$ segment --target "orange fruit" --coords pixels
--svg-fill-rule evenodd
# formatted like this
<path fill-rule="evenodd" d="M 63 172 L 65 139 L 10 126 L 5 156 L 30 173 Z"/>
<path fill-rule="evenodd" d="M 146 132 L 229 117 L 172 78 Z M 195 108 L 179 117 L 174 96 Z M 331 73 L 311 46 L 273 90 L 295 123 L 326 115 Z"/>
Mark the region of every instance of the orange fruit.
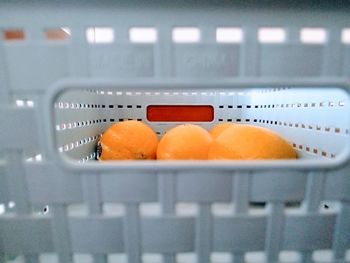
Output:
<path fill-rule="evenodd" d="M 212 137 L 206 130 L 201 127 L 197 125 L 189 124 L 183 124 L 169 130 L 161 139 L 158 145 L 157 154 L 157 159 L 162 160 L 203 160 L 207 159 L 208 151 L 210 145 L 212 141 Z"/>
<path fill-rule="evenodd" d="M 276 133 L 265 128 L 248 125 L 236 125 L 223 131 L 213 142 L 208 152 L 208 159 L 215 160 L 231 159 L 240 160 L 269 159 L 293 159 L 297 158 L 296 152 L 288 142 Z"/>
<path fill-rule="evenodd" d="M 157 136 L 153 130 L 148 126 L 141 122 L 133 120 L 120 122 L 111 126 L 102 136 L 100 140 L 101 154 L 99 160 L 142 160 L 155 159 L 158 142 Z"/>
<path fill-rule="evenodd" d="M 236 125 L 236 124 L 228 122 L 224 122 L 226 123 L 221 123 L 214 126 L 209 132 L 213 138 L 214 139 L 216 138 L 225 130 Z"/>

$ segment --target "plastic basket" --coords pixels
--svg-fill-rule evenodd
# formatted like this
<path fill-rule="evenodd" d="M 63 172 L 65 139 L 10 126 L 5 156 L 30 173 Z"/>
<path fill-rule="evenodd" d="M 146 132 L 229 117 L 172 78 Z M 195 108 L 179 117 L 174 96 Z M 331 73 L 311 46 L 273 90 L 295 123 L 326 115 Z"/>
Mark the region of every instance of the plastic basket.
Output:
<path fill-rule="evenodd" d="M 176 262 L 346 262 L 350 248 L 349 105 L 350 34 L 349 9 L 348 5 L 297 3 L 289 6 L 280 2 L 214 3 L 161 2 L 143 3 L 137 1 L 69 3 L 29 1 L 25 2 L 0 3 L 0 162 L 0 262 Z M 139 119 L 149 124 L 160 135 L 181 121 L 149 121 L 148 107 L 154 105 L 211 106 L 213 115 L 211 120 L 194 122 L 206 128 L 224 121 L 253 124 L 273 129 L 289 140 L 298 152 L 300 159 L 293 161 L 240 162 L 133 162 L 95 163 L 95 146 L 100 134 L 113 123 L 127 119 Z"/>

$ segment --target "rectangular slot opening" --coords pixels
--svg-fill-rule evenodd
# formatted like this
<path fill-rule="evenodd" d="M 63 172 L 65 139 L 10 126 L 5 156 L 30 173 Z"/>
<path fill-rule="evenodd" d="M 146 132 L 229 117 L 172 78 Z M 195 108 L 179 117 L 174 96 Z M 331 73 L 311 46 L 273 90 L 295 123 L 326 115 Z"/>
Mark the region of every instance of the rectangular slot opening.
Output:
<path fill-rule="evenodd" d="M 114 41 L 114 31 L 112 28 L 106 27 L 91 27 L 86 30 L 86 36 L 88 43 L 94 44 L 113 43 Z"/>
<path fill-rule="evenodd" d="M 222 27 L 216 29 L 216 41 L 219 43 L 241 43 L 243 40 L 243 32 L 241 28 L 229 27 Z"/>
<path fill-rule="evenodd" d="M 62 41 L 67 40 L 70 38 L 71 34 L 71 30 L 68 28 L 52 28 L 50 29 L 46 29 L 44 32 L 46 39 L 52 41 Z"/>
<path fill-rule="evenodd" d="M 302 28 L 300 32 L 300 39 L 302 43 L 309 44 L 322 44 L 326 42 L 327 38 L 326 30 L 323 28 Z"/>
<path fill-rule="evenodd" d="M 134 27 L 136 28 L 131 28 L 129 31 L 129 36 L 130 42 L 137 43 L 153 43 L 157 42 L 157 38 L 158 38 L 157 34 L 157 30 L 154 28 L 148 27 L 150 28 L 144 27 L 145 28 L 140 28 Z"/>
<path fill-rule="evenodd" d="M 260 28 L 258 32 L 258 38 L 260 43 L 282 43 L 286 41 L 286 33 L 284 29 L 282 28 L 277 28 L 279 27 L 275 28 Z"/>
<path fill-rule="evenodd" d="M 3 31 L 3 36 L 4 40 L 9 41 L 20 41 L 25 39 L 25 34 L 23 30 L 19 29 L 8 29 Z"/>
<path fill-rule="evenodd" d="M 200 31 L 198 28 L 192 27 L 180 27 L 178 28 L 174 28 L 172 32 L 172 37 L 174 42 L 177 43 L 196 43 L 200 41 Z"/>
<path fill-rule="evenodd" d="M 350 43 L 350 28 L 344 28 L 342 31 L 342 43 L 345 44 L 349 45 Z"/>

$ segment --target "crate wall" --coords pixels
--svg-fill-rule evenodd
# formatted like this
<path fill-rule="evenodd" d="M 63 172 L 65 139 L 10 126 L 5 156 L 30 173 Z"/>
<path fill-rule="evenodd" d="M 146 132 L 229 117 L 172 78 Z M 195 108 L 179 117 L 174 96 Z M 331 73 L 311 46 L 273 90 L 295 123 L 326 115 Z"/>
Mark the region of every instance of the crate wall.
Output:
<path fill-rule="evenodd" d="M 350 247 L 350 187 L 349 165 L 324 169 L 296 167 L 288 169 L 269 164 L 261 168 L 236 166 L 232 169 L 201 169 L 182 166 L 179 170 L 175 166 L 133 169 L 123 166 L 123 170 L 93 167 L 79 172 L 65 167 L 52 156 L 45 119 L 47 93 L 55 82 L 64 78 L 105 79 L 118 81 L 199 79 L 203 81 L 234 82 L 239 79 L 300 81 L 312 79 L 316 82 L 333 81 L 348 81 L 350 72 L 349 7 L 345 4 L 295 4 L 289 7 L 282 3 L 263 5 L 253 1 L 236 5 L 225 1 L 220 5 L 205 1 L 201 3 L 186 3 L 182 1 L 158 3 L 93 1 L 87 4 L 82 1 L 71 3 L 32 1 L 17 1 L 10 3 L 2 1 L 0 7 L 0 212 L 0 263 L 5 262 L 14 255 L 22 255 L 25 262 L 51 261 L 44 253 L 53 253 L 59 262 L 79 261 L 75 254 L 90 254 L 94 262 L 122 261 L 113 254 L 124 254 L 128 262 L 148 261 L 146 253 L 161 254 L 163 262 L 196 261 L 202 263 L 227 259 L 211 253 L 223 252 L 232 256 L 235 263 L 249 260 L 247 252 L 264 252 L 260 262 L 277 262 L 281 251 L 297 251 L 301 257 L 295 262 L 312 262 L 313 253 L 318 250 L 330 250 L 330 255 L 319 261 L 343 262 Z M 88 43 L 86 33 L 89 28 L 108 28 L 114 35 L 111 43 Z M 147 41 L 130 40 L 130 28 L 145 29 L 152 29 Z M 282 31 L 282 40 L 265 40 L 261 28 L 277 28 Z M 62 41 L 48 37 L 47 30 L 69 28 L 70 35 Z M 238 35 L 227 40 L 217 40 L 218 28 L 234 28 Z M 301 31 L 306 28 L 317 28 L 318 40 L 300 40 Z M 250 207 L 250 202 L 266 202 L 266 209 L 257 213 Z M 149 203 L 156 203 L 157 210 L 150 215 L 139 210 Z M 195 204 L 194 212 L 181 214 L 179 209 L 185 203 Z M 7 31 L 18 31 L 17 38 L 10 41 L 4 38 Z M 80 214 L 74 213 L 76 203 L 88 210 Z M 218 211 L 214 209 L 221 203 L 228 204 L 227 208 Z M 195 254 L 194 258 L 179 255 L 187 252 Z M 49 213 L 43 213 L 41 209 L 49 204 Z M 191 32 L 189 37 L 181 31 L 185 28 Z M 174 28 L 180 29 L 180 35 L 175 37 Z M 289 206 L 290 202 L 298 204 L 294 210 Z M 121 205 L 121 210 L 107 207 Z M 320 209 L 325 204 L 329 204 L 330 209 Z"/>

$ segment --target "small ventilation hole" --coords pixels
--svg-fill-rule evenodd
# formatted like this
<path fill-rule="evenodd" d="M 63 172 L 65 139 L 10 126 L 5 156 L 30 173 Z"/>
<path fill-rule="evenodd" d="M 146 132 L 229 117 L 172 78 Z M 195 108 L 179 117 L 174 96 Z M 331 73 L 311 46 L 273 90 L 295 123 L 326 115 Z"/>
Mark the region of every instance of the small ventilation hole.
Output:
<path fill-rule="evenodd" d="M 198 28 L 192 27 L 180 27 L 176 28 L 173 28 L 172 34 L 172 38 L 175 43 L 195 43 L 200 41 L 200 31 Z"/>
<path fill-rule="evenodd" d="M 46 29 L 44 33 L 47 40 L 54 41 L 63 41 L 69 39 L 71 35 L 71 32 L 69 28 L 55 28 L 51 29 Z"/>
<path fill-rule="evenodd" d="M 258 32 L 258 38 L 260 43 L 282 43 L 286 41 L 286 33 L 284 29 L 282 28 L 260 28 Z"/>
<path fill-rule="evenodd" d="M 302 28 L 300 32 L 300 39 L 302 43 L 309 44 L 322 44 L 326 42 L 327 35 L 326 34 L 326 30 L 323 28 Z"/>
<path fill-rule="evenodd" d="M 227 27 L 223 27 L 221 28 L 217 28 L 216 31 L 216 41 L 219 43 L 241 43 L 243 39 L 243 32 L 241 28 Z"/>
<path fill-rule="evenodd" d="M 114 42 L 114 32 L 112 28 L 106 27 L 91 27 L 86 30 L 86 36 L 88 43 L 92 43 L 96 44 L 103 43 L 110 43 Z M 104 94 L 104 92 L 102 93 L 101 91 L 101 94 Z"/>
<path fill-rule="evenodd" d="M 25 39 L 25 34 L 23 30 L 19 29 L 8 29 L 3 31 L 3 36 L 4 40 L 11 41 L 20 41 Z"/>
<path fill-rule="evenodd" d="M 137 43 L 153 43 L 157 42 L 157 30 L 154 28 L 148 27 L 150 28 L 138 28 L 134 27 L 136 28 L 131 28 L 129 31 L 129 38 L 130 42 Z"/>
<path fill-rule="evenodd" d="M 23 100 L 16 100 L 16 105 L 19 107 L 24 107 L 25 103 L 25 101 Z"/>
<path fill-rule="evenodd" d="M 342 37 L 341 37 L 343 45 L 344 44 L 350 44 L 350 28 L 344 28 L 342 31 Z"/>

